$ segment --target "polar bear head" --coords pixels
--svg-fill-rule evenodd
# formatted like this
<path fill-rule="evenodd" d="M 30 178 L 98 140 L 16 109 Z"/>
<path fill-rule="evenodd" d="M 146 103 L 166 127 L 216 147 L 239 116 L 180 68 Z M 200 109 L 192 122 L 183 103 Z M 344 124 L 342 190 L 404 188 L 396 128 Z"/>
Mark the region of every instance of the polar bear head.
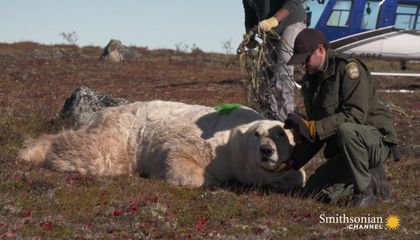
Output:
<path fill-rule="evenodd" d="M 240 126 L 233 130 L 230 141 L 231 154 L 235 160 L 236 176 L 240 182 L 244 182 L 265 184 L 269 184 L 282 181 L 283 173 L 274 172 L 275 169 L 289 158 L 294 144 L 292 132 L 283 128 L 284 124 L 280 121 L 266 120 L 258 120 L 248 124 Z"/>
<path fill-rule="evenodd" d="M 278 121 L 263 120 L 261 121 L 257 121 L 249 127 L 245 133 L 246 137 L 246 141 L 245 146 L 251 151 L 248 151 L 250 158 L 256 160 L 256 163 L 266 170 L 272 171 L 280 164 L 286 161 L 290 156 L 293 145 L 294 145 L 293 138 L 288 130 L 286 131 L 283 127 L 283 123 Z"/>

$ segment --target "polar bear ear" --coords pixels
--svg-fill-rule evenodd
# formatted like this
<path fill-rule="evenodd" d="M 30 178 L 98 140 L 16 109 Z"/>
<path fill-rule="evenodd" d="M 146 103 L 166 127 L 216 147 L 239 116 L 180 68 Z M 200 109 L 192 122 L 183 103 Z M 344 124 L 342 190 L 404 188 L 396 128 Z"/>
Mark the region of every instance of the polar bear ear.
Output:
<path fill-rule="evenodd" d="M 240 125 L 235 128 L 236 133 L 238 133 L 242 135 L 248 134 L 247 133 L 254 124 L 252 123 L 248 124 L 246 124 Z"/>

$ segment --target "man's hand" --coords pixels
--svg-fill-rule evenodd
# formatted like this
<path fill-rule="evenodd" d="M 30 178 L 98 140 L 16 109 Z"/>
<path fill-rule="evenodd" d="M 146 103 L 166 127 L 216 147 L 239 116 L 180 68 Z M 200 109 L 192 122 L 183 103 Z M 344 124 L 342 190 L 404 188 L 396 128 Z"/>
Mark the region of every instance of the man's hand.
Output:
<path fill-rule="evenodd" d="M 278 21 L 275 17 L 271 17 L 271 18 L 266 19 L 262 21 L 258 24 L 258 27 L 259 31 L 266 32 L 267 32 L 278 26 L 279 22 Z"/>
<path fill-rule="evenodd" d="M 296 114 L 294 113 L 290 113 L 285 121 L 284 129 L 292 129 L 297 130 L 300 134 L 302 136 L 311 142 L 314 142 L 315 138 L 316 130 L 316 126 L 315 121 L 308 121 L 302 118 Z"/>

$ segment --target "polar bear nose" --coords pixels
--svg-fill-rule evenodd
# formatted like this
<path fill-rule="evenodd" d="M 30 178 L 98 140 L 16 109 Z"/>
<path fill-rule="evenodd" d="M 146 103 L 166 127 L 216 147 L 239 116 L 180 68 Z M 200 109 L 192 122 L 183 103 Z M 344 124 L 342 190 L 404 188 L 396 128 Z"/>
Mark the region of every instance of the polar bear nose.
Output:
<path fill-rule="evenodd" d="M 260 152 L 261 152 L 263 156 L 268 157 L 272 156 L 274 152 L 274 150 L 270 145 L 266 144 L 262 145 L 260 147 Z"/>

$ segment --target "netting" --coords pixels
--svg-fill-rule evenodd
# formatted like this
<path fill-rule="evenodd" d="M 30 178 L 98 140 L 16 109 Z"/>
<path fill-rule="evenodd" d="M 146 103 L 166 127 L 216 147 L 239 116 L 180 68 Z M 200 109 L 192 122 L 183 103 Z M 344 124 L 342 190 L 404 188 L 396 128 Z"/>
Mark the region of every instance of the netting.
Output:
<path fill-rule="evenodd" d="M 276 59 L 282 54 L 292 55 L 291 49 L 292 49 L 291 45 L 283 38 L 273 31 L 260 33 L 255 30 L 253 30 L 243 36 L 244 38 L 237 51 L 240 59 L 241 68 L 244 75 L 247 76 L 247 99 L 248 105 L 260 112 L 271 111 L 271 115 L 277 116 L 280 114 L 274 111 L 274 107 L 269 105 L 273 104 L 272 96 L 280 94 L 276 86 L 276 79 L 275 74 L 278 74 L 279 68 L 283 68 L 283 69 L 287 76 L 282 76 L 281 80 L 288 81 L 289 86 L 298 86 L 293 80 L 293 72 L 289 72 L 286 66 L 287 62 L 280 62 Z"/>

